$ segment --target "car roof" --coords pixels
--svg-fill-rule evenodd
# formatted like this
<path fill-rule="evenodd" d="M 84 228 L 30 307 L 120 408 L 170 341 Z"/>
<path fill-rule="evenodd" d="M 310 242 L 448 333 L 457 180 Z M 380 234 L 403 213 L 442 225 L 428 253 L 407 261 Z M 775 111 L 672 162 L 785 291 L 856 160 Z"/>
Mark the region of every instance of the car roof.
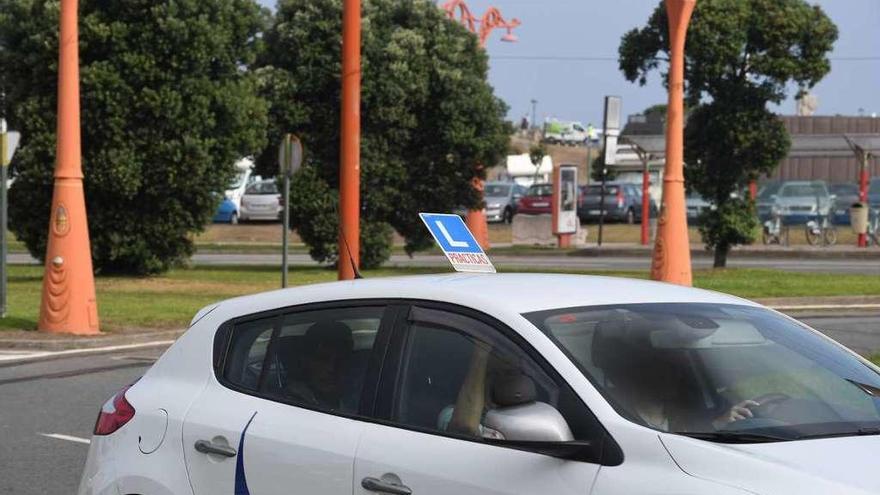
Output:
<path fill-rule="evenodd" d="M 757 305 L 737 297 L 711 291 L 651 281 L 613 277 L 560 274 L 522 273 L 472 274 L 464 273 L 447 273 L 443 274 L 377 278 L 315 284 L 239 297 L 222 302 L 219 306 L 229 318 L 306 303 L 360 299 L 406 299 L 444 302 L 468 307 L 491 314 L 518 314 L 558 308 L 619 304 L 692 302 L 701 303 Z"/>

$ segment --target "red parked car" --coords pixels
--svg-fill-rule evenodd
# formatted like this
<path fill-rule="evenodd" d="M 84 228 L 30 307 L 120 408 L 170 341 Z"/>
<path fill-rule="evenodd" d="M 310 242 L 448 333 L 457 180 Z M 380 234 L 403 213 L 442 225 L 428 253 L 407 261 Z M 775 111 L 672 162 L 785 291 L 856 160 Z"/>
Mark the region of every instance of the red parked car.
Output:
<path fill-rule="evenodd" d="M 531 185 L 524 196 L 518 200 L 517 214 L 535 215 L 533 214 L 549 214 L 552 210 L 552 195 L 553 187 L 551 183 L 536 183 Z"/>

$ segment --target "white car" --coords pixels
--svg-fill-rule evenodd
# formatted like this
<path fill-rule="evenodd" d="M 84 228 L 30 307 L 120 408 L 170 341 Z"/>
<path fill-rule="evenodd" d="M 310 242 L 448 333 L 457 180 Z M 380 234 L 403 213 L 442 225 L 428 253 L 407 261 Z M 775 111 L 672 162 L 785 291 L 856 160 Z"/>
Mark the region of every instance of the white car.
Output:
<path fill-rule="evenodd" d="M 251 220 L 278 220 L 283 212 L 282 199 L 277 183 L 273 178 L 269 180 L 261 180 L 253 183 L 246 188 L 244 194 L 241 199 L 240 220 L 244 221 Z"/>
<path fill-rule="evenodd" d="M 354 494 L 435 495 L 506 494 L 603 495 L 644 494 L 817 494 L 854 495 L 880 492 L 877 455 L 880 448 L 880 368 L 794 320 L 756 304 L 723 294 L 652 282 L 600 277 L 528 274 L 453 274 L 338 282 L 282 290 L 229 300 L 200 310 L 189 329 L 141 379 L 109 400 L 100 411 L 79 491 L 83 495 Z"/>

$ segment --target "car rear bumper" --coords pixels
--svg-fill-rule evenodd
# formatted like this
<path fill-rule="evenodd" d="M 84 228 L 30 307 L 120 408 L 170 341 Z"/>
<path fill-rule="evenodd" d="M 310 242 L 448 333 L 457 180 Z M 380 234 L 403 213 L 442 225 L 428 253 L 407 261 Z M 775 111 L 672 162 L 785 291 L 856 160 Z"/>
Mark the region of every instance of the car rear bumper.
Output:
<path fill-rule="evenodd" d="M 628 209 L 624 207 L 617 207 L 616 205 L 611 207 L 606 207 L 602 215 L 605 219 L 622 221 L 626 219 Z M 578 216 L 583 220 L 598 220 L 600 216 L 600 209 L 598 205 L 593 206 L 586 206 L 578 209 Z M 640 212 L 635 212 L 636 218 L 637 220 L 640 216 Z"/>

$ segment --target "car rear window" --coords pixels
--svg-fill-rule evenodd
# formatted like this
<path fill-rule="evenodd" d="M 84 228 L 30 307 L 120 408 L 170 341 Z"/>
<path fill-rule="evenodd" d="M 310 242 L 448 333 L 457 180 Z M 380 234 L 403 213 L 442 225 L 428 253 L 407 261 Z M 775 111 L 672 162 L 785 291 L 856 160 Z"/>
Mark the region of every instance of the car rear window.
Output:
<path fill-rule="evenodd" d="M 538 184 L 530 186 L 527 195 L 530 196 L 548 196 L 552 195 L 552 184 Z"/>
<path fill-rule="evenodd" d="M 599 196 L 601 193 L 601 185 L 591 185 L 585 187 L 585 194 L 589 196 Z M 610 186 L 606 185 L 605 192 L 606 195 L 616 195 L 619 190 L 619 186 Z"/>

